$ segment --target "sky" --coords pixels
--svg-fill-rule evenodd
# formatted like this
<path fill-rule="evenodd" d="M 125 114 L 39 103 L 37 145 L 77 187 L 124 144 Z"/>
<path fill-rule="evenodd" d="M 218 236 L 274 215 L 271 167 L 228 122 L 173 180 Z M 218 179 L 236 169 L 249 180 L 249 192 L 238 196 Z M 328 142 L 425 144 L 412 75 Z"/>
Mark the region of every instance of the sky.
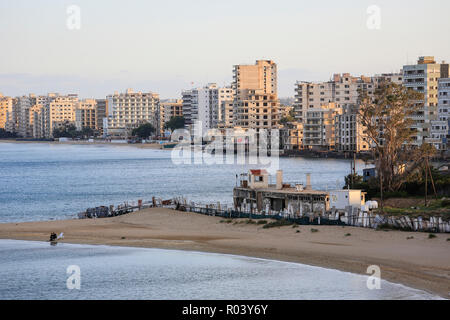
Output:
<path fill-rule="evenodd" d="M 398 72 L 403 65 L 415 63 L 419 55 L 434 55 L 438 61 L 450 61 L 449 20 L 450 0 L 409 1 L 323 0 L 308 1 L 298 0 L 226 0 L 167 0 L 163 1 L 143 0 L 0 0 L 0 92 L 5 95 L 16 96 L 30 93 L 43 94 L 50 92 L 77 93 L 83 98 L 101 98 L 116 91 L 124 91 L 128 88 L 159 93 L 162 98 L 180 98 L 182 90 L 205 85 L 211 82 L 228 86 L 232 79 L 232 66 L 238 64 L 254 64 L 257 59 L 271 59 L 278 64 L 279 97 L 293 96 L 295 81 L 326 81 L 335 73 L 349 72 L 354 75 Z M 79 9 L 79 15 L 67 9 L 74 5 Z"/>

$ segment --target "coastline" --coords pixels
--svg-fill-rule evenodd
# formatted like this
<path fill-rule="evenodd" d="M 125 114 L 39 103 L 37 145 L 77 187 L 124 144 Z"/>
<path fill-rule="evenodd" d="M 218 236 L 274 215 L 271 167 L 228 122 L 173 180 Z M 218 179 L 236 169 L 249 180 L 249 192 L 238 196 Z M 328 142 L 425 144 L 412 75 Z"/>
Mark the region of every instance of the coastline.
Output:
<path fill-rule="evenodd" d="M 96 146 L 129 147 L 133 147 L 141 149 L 156 149 L 165 150 L 160 144 L 154 143 L 143 144 L 115 143 L 95 141 L 96 142 L 78 141 L 66 141 L 62 142 L 56 141 L 18 141 L 14 140 L 0 139 L 0 143 L 11 143 L 30 144 L 37 143 L 41 144 L 62 145 L 87 145 Z"/>
<path fill-rule="evenodd" d="M 227 223 L 221 218 L 160 208 L 152 208 L 113 218 L 76 220 L 64 220 L 0 224 L 0 238 L 5 239 L 47 241 L 51 232 L 64 232 L 64 242 L 69 243 L 140 247 L 183 250 L 229 254 L 299 263 L 366 275 L 367 266 L 380 265 L 382 279 L 432 293 L 448 299 L 450 288 L 450 263 L 448 234 L 440 234 L 434 239 L 428 239 L 428 234 L 396 231 L 377 231 L 370 229 L 336 226 L 313 226 L 318 232 L 311 232 L 311 226 L 287 227 L 264 229 L 260 225 L 248 224 L 244 218 L 240 224 Z"/>

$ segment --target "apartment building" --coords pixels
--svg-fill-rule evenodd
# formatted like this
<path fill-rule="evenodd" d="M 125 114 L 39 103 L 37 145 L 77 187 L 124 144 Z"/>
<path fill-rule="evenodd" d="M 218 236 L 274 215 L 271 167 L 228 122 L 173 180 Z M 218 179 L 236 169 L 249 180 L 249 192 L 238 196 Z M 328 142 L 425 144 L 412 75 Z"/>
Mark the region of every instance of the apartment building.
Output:
<path fill-rule="evenodd" d="M 103 119 L 107 117 L 108 107 L 107 100 L 105 99 L 96 99 L 97 108 L 96 113 L 97 111 L 97 130 L 99 135 L 103 135 L 104 134 L 103 129 Z"/>
<path fill-rule="evenodd" d="M 43 119 L 44 133 L 45 137 L 53 137 L 53 132 L 56 128 L 60 128 L 69 124 L 75 125 L 76 116 L 75 109 L 76 111 L 76 106 L 79 102 L 77 94 L 70 94 L 66 96 L 56 96 L 48 105 L 43 108 Z"/>
<path fill-rule="evenodd" d="M 14 128 L 11 127 L 13 123 L 12 124 L 13 106 L 13 98 L 5 96 L 4 97 L 1 93 L 0 96 L 0 128 L 4 129 L 7 131 L 13 132 Z"/>
<path fill-rule="evenodd" d="M 296 119 L 302 123 L 305 119 L 305 114 L 310 109 L 331 103 L 335 103 L 336 107 L 341 107 L 345 105 L 354 105 L 358 104 L 359 94 L 360 90 L 366 91 L 369 95 L 374 93 L 376 84 L 373 78 L 364 76 L 356 77 L 352 76 L 348 73 L 342 74 L 334 74 L 331 81 L 312 83 L 310 82 L 298 81 L 295 86 L 295 91 L 294 110 Z"/>
<path fill-rule="evenodd" d="M 303 123 L 299 122 L 287 122 L 280 130 L 280 147 L 285 151 L 296 151 L 302 149 L 303 145 Z"/>
<path fill-rule="evenodd" d="M 358 153 L 360 152 L 369 151 L 369 144 L 368 139 L 365 133 L 365 128 L 359 120 L 358 105 L 349 105 L 342 107 L 342 114 L 336 114 L 334 121 L 335 131 L 334 129 L 335 137 L 335 150 L 341 152 L 354 152 Z"/>
<path fill-rule="evenodd" d="M 417 64 L 413 65 L 405 65 L 403 68 L 403 86 L 424 94 L 423 100 L 417 101 L 421 107 L 419 111 L 413 116 L 414 124 L 412 128 L 415 132 L 412 143 L 415 145 L 420 146 L 424 141 L 435 145 L 439 145 L 439 139 L 433 138 L 431 133 L 432 129 L 432 122 L 438 120 L 438 80 L 441 78 L 448 78 L 449 69 L 449 65 L 445 63 L 440 64 L 436 62 L 433 56 L 419 57 Z"/>
<path fill-rule="evenodd" d="M 195 121 L 202 121 L 202 129 L 204 133 L 211 129 L 217 128 L 223 117 L 222 114 L 222 104 L 232 101 L 233 92 L 231 88 L 227 87 L 219 88 L 216 83 L 211 83 L 201 88 L 197 88 L 183 91 L 182 96 L 183 103 L 182 104 L 183 113 L 185 120 L 186 129 L 192 130 L 192 127 Z"/>
<path fill-rule="evenodd" d="M 233 103 L 235 92 L 231 87 L 227 87 L 219 88 L 218 94 L 219 98 L 218 104 L 219 102 L 217 125 L 223 127 L 232 127 L 233 119 Z"/>
<path fill-rule="evenodd" d="M 438 80 L 438 113 L 437 120 L 431 122 L 432 125 L 431 130 L 431 138 L 436 141 L 434 145 L 438 151 L 448 151 L 450 146 L 449 147 L 450 129 L 450 78 L 442 78 Z"/>
<path fill-rule="evenodd" d="M 336 141 L 335 132 L 335 118 L 342 113 L 342 108 L 333 103 L 328 103 L 330 104 L 311 107 L 304 113 L 303 132 L 303 147 L 307 149 L 318 150 L 334 150 Z"/>
<path fill-rule="evenodd" d="M 158 111 L 159 119 L 159 124 L 160 134 L 162 135 L 164 132 L 164 125 L 168 122 L 174 117 L 182 117 L 183 115 L 183 100 L 181 99 L 166 99 L 168 100 L 161 101 L 160 104 L 159 113 Z"/>
<path fill-rule="evenodd" d="M 270 60 L 257 60 L 255 65 L 235 65 L 233 71 L 233 79 L 232 88 L 235 93 L 233 105 L 233 126 L 245 129 L 271 129 L 279 127 L 280 116 L 279 111 L 280 103 L 278 98 L 277 85 L 277 64 Z"/>
<path fill-rule="evenodd" d="M 116 93 L 107 96 L 107 116 L 104 120 L 104 135 L 119 136 L 128 136 L 131 130 L 146 122 L 152 124 L 154 128 L 158 130 L 158 117 L 157 113 L 159 108 L 160 101 L 159 94 L 150 92 L 146 93 L 140 92 L 135 92 L 131 89 L 129 89 L 123 93 L 114 92 Z"/>
<path fill-rule="evenodd" d="M 95 131 L 99 130 L 98 129 L 98 124 L 97 101 L 94 99 L 85 99 L 87 100 L 78 101 L 75 106 L 75 124 L 76 128 L 80 131 L 84 128 L 89 128 Z"/>

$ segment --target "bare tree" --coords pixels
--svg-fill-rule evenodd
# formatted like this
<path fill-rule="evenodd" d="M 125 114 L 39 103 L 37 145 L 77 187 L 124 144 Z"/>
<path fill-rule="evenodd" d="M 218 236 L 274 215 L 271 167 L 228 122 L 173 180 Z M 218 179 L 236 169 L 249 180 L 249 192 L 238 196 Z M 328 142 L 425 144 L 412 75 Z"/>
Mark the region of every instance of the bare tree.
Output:
<path fill-rule="evenodd" d="M 434 147 L 424 142 L 419 148 L 412 143 L 416 133 L 414 116 L 420 115 L 423 102 L 423 94 L 395 83 L 382 82 L 376 89 L 373 96 L 369 96 L 366 92 L 360 91 L 360 99 L 359 120 L 365 128 L 365 132 L 371 144 L 380 181 L 380 188 L 389 191 L 397 191 L 413 172 L 420 167 L 424 160 L 433 155 L 435 151 Z"/>

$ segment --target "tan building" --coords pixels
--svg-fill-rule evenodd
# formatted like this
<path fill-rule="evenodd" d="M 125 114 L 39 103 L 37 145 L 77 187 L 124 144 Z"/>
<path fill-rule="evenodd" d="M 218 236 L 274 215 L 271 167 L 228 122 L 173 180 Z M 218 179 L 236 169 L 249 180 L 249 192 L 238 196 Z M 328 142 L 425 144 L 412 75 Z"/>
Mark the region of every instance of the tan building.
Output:
<path fill-rule="evenodd" d="M 129 89 L 123 93 L 114 92 L 116 93 L 107 96 L 107 103 L 108 109 L 107 118 L 104 119 L 104 135 L 121 136 L 128 136 L 132 129 L 137 127 L 142 124 L 149 123 L 157 130 L 159 126 L 157 113 L 159 108 L 160 99 L 158 94 L 150 92 L 145 93 L 141 92 L 135 92 L 131 89 Z"/>
<path fill-rule="evenodd" d="M 97 106 L 97 101 L 94 99 L 87 99 L 77 102 L 75 105 L 75 123 L 77 130 L 81 131 L 84 128 L 89 128 L 94 130 L 94 131 L 98 130 Z"/>
<path fill-rule="evenodd" d="M 4 96 L 0 93 L 0 128 L 4 129 L 7 131 L 13 132 L 13 128 L 11 128 L 12 122 L 11 124 L 12 120 L 11 118 L 13 113 L 13 99 L 10 97 Z"/>
<path fill-rule="evenodd" d="M 255 65 L 234 65 L 232 90 L 236 91 L 233 106 L 233 126 L 245 129 L 269 129 L 278 128 L 280 119 L 279 108 L 280 104 L 278 99 L 277 88 L 277 66 L 272 60 L 258 60 Z"/>
<path fill-rule="evenodd" d="M 105 119 L 107 117 L 108 109 L 108 104 L 106 99 L 96 99 L 97 107 L 97 127 L 98 133 L 101 137 L 104 133 L 103 126 L 104 117 Z"/>
<path fill-rule="evenodd" d="M 303 145 L 303 123 L 299 122 L 288 122 L 280 129 L 280 133 L 281 145 L 282 149 L 286 151 L 296 151 L 302 149 Z"/>
<path fill-rule="evenodd" d="M 160 102 L 159 115 L 159 131 L 161 135 L 164 133 L 164 125 L 168 122 L 174 117 L 182 117 L 183 115 L 183 100 L 181 99 L 174 99 L 170 100 L 165 100 Z"/>
<path fill-rule="evenodd" d="M 322 105 L 317 107 L 309 108 L 304 115 L 303 144 L 304 148 L 316 150 L 333 150 L 335 146 L 335 120 L 336 116 L 342 114 L 342 108 L 338 107 L 335 103 L 330 103 L 327 105 Z"/>
<path fill-rule="evenodd" d="M 71 124 L 75 125 L 76 116 L 75 113 L 75 109 L 78 102 L 78 96 L 75 94 L 71 94 L 66 96 L 59 96 L 54 99 L 49 105 L 44 108 L 44 127 L 45 137 L 53 137 L 53 131 L 57 128 Z"/>

